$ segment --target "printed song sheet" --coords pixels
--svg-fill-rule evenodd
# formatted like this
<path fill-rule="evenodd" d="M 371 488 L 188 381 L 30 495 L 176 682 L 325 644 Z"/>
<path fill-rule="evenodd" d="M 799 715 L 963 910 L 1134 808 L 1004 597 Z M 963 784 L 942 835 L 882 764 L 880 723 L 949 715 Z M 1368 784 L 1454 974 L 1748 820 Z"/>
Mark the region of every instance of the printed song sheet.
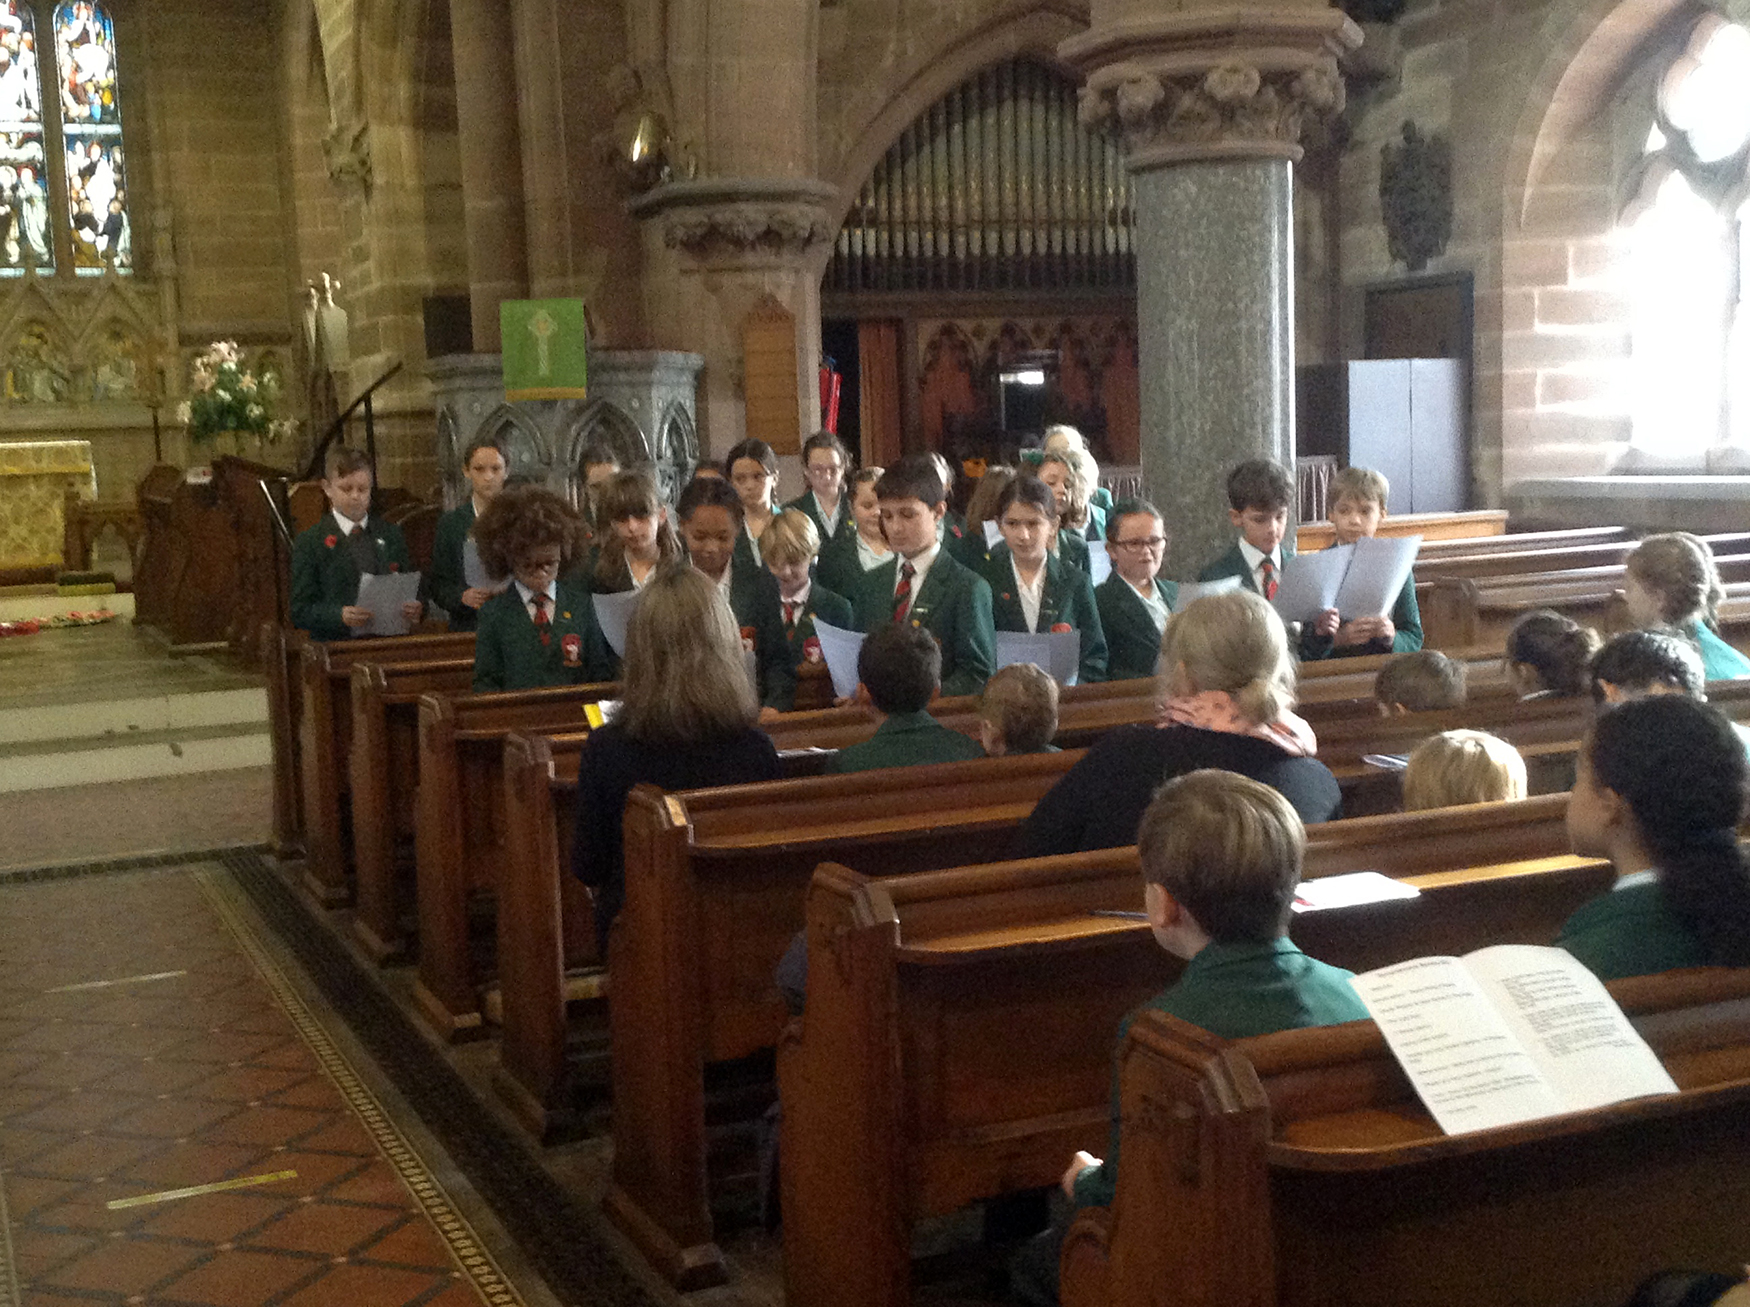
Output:
<path fill-rule="evenodd" d="M 1112 565 L 1106 541 L 1102 540 L 1088 541 L 1090 561 L 1090 578 L 1094 586 L 1102 584 L 1111 575 Z"/>
<path fill-rule="evenodd" d="M 1030 663 L 1045 671 L 1062 686 L 1075 686 L 1079 673 L 1080 651 L 1080 633 L 1076 631 L 1062 632 L 1023 633 L 1000 631 L 996 633 L 996 669 L 1019 663 Z"/>
<path fill-rule="evenodd" d="M 501 592 L 511 584 L 511 577 L 495 582 L 488 574 L 481 558 L 476 540 L 470 535 L 463 543 L 463 575 L 465 588 L 487 590 L 495 594 Z"/>
<path fill-rule="evenodd" d="M 1224 593 L 1242 588 L 1242 583 L 1238 577 L 1225 577 L 1206 582 L 1178 582 L 1177 602 L 1171 611 L 1180 612 L 1191 603 L 1200 598 Z"/>
<path fill-rule="evenodd" d="M 859 679 L 857 663 L 864 635 L 832 626 L 817 619 L 815 623 L 816 636 L 820 641 L 822 655 L 827 665 L 836 697 L 848 699 L 854 696 Z"/>
<path fill-rule="evenodd" d="M 356 605 L 371 611 L 371 621 L 363 627 L 353 628 L 352 635 L 356 638 L 406 635 L 412 629 L 402 611 L 404 604 L 417 599 L 421 573 L 417 572 L 361 574 Z"/>
<path fill-rule="evenodd" d="M 632 612 L 636 605 L 641 592 L 634 590 L 618 593 L 594 594 L 592 599 L 597 621 L 609 646 L 617 657 L 624 657 L 627 631 Z"/>
<path fill-rule="evenodd" d="M 1284 564 L 1281 582 L 1271 602 L 1284 623 L 1311 621 L 1327 610 L 1339 607 L 1338 597 L 1356 545 L 1335 545 L 1317 552 L 1296 555 Z"/>

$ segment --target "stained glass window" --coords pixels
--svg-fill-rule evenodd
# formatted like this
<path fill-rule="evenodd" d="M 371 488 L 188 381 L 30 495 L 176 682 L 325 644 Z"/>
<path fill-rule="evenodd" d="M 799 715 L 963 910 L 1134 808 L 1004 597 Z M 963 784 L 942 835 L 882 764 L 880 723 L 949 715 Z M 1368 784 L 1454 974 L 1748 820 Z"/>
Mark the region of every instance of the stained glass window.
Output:
<path fill-rule="evenodd" d="M 129 221 L 113 23 L 102 6 L 89 0 L 74 0 L 56 6 L 53 20 L 74 267 L 81 273 L 100 273 L 107 263 L 124 270 L 132 266 L 132 235 Z"/>
<path fill-rule="evenodd" d="M 18 275 L 29 265 L 45 271 L 52 269 L 54 242 L 50 225 L 42 96 L 42 82 L 34 14 L 22 0 L 4 0 L 0 5 L 0 275 Z"/>

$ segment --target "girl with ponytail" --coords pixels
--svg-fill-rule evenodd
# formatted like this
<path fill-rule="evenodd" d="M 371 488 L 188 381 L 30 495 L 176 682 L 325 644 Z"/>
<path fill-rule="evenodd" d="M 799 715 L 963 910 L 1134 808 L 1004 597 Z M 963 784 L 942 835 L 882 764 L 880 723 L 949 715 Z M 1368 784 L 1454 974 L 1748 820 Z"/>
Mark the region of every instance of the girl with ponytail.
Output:
<path fill-rule="evenodd" d="M 1557 942 L 1605 980 L 1700 965 L 1750 966 L 1750 868 L 1739 848 L 1737 829 L 1745 802 L 1746 764 L 1743 747 L 1730 722 L 1717 710 L 1682 695 L 1664 695 L 1624 703 L 1601 716 L 1582 746 L 1566 821 L 1575 854 L 1609 857 L 1619 877 L 1613 891 L 1579 909 L 1566 923 Z"/>
<path fill-rule="evenodd" d="M 1695 643 L 1702 654 L 1705 678 L 1710 681 L 1750 676 L 1750 661 L 1717 634 L 1717 609 L 1724 592 L 1712 551 L 1705 541 L 1690 533 L 1670 533 L 1646 538 L 1627 559 L 1624 601 L 1634 624 L 1642 629 L 1673 628 Z"/>

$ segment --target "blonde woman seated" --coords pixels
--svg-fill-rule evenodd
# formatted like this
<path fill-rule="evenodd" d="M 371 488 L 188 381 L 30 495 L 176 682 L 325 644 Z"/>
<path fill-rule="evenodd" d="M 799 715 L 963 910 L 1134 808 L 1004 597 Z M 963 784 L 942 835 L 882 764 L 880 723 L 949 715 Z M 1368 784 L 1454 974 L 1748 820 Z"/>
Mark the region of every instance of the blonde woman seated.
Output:
<path fill-rule="evenodd" d="M 1403 778 L 1404 810 L 1408 812 L 1479 803 L 1522 800 L 1527 797 L 1527 774 L 1524 760 L 1513 746 L 1489 733 L 1473 730 L 1451 730 L 1425 740 L 1411 753 Z"/>
<path fill-rule="evenodd" d="M 1306 823 L 1324 822 L 1340 815 L 1341 795 L 1332 773 L 1313 756 L 1317 743 L 1309 725 L 1291 711 L 1295 698 L 1293 667 L 1283 624 L 1268 602 L 1246 590 L 1199 598 L 1167 621 L 1161 643 L 1160 686 L 1163 702 L 1158 725 L 1122 727 L 1107 733 L 1039 802 L 1020 835 L 1020 856 L 1039 856 L 1134 844 L 1141 815 L 1162 782 L 1200 768 L 1217 768 L 1249 777 L 1280 791 Z"/>

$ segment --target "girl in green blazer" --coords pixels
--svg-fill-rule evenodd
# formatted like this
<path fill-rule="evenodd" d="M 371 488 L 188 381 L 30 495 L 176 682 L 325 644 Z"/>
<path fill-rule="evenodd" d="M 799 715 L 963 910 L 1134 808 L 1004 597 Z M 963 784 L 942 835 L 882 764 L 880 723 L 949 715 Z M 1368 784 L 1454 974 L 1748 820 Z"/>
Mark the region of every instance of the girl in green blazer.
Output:
<path fill-rule="evenodd" d="M 1037 478 L 1023 474 L 1006 487 L 997 503 L 997 520 L 1005 541 L 987 555 L 983 573 L 992 591 L 995 630 L 1040 633 L 1070 630 L 1080 632 L 1080 683 L 1104 681 L 1108 662 L 1107 646 L 1090 579 L 1086 572 L 1048 553 L 1047 545 L 1058 522 L 1051 488 Z M 1025 597 L 1027 587 L 1038 587 L 1037 612 L 1030 622 Z"/>
<path fill-rule="evenodd" d="M 577 551 L 582 521 L 562 498 L 538 486 L 518 486 L 505 491 L 487 507 L 474 531 L 487 572 L 512 582 L 481 608 L 477 630 L 473 689 L 477 692 L 517 690 L 569 684 L 596 683 L 615 679 L 618 669 L 595 618 L 592 598 L 586 586 L 560 578 Z"/>
<path fill-rule="evenodd" d="M 451 631 L 475 630 L 478 612 L 494 593 L 490 588 L 467 586 L 464 563 L 465 543 L 472 533 L 476 519 L 503 488 L 507 467 L 503 451 L 493 438 L 474 440 L 464 451 L 463 471 L 471 492 L 462 504 L 441 516 L 436 527 L 432 561 L 427 580 L 428 597 L 447 612 Z"/>

